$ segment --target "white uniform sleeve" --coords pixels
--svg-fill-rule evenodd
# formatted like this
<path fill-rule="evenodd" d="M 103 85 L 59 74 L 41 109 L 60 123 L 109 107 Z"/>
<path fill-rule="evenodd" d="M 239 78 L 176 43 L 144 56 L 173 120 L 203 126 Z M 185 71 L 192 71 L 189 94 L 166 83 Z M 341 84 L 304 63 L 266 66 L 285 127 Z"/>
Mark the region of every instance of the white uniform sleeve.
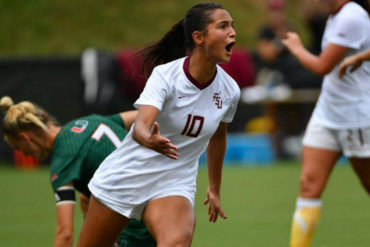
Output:
<path fill-rule="evenodd" d="M 221 122 L 228 123 L 232 122 L 233 119 L 237 108 L 240 96 L 240 90 L 238 86 L 236 86 L 236 88 L 235 92 L 233 96 L 232 103 L 231 103 L 229 108 L 225 114 Z"/>
<path fill-rule="evenodd" d="M 355 49 L 359 49 L 362 44 L 366 38 L 366 32 L 364 28 L 364 23 L 362 18 L 358 16 L 350 15 L 345 15 L 341 16 L 338 16 L 337 24 L 335 26 L 331 37 L 329 37 L 329 42 L 343 46 Z"/>
<path fill-rule="evenodd" d="M 134 103 L 134 107 L 138 109 L 140 105 L 150 105 L 156 107 L 160 112 L 162 109 L 163 103 L 164 103 L 166 99 L 169 94 L 169 86 L 168 84 L 161 75 L 157 68 L 154 68 L 154 69 L 151 75 L 147 81 L 145 87 L 138 100 Z"/>

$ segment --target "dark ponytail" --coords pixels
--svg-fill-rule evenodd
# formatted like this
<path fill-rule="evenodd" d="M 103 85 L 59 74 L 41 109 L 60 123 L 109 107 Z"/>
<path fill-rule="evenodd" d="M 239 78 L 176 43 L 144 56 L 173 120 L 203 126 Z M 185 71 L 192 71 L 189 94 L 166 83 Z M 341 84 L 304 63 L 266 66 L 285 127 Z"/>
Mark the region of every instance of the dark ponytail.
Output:
<path fill-rule="evenodd" d="M 144 77 L 148 77 L 152 70 L 155 66 L 169 62 L 186 55 L 185 36 L 183 22 L 183 20 L 181 20 L 173 26 L 169 32 L 160 40 L 148 46 L 142 50 L 136 53 L 134 57 L 134 61 L 137 62 L 142 61 L 142 72 Z"/>
<path fill-rule="evenodd" d="M 188 11 L 184 19 L 181 20 L 172 27 L 170 31 L 166 33 L 162 39 L 148 46 L 134 55 L 134 63 L 141 62 L 141 70 L 145 78 L 149 76 L 154 67 L 161 64 L 166 63 L 185 56 L 187 53 L 192 51 L 194 47 L 194 42 L 192 37 L 193 31 L 199 31 L 201 32 L 206 30 L 207 26 L 212 20 L 210 16 L 213 10 L 224 8 L 220 5 L 215 3 L 202 3 L 194 6 Z"/>
<path fill-rule="evenodd" d="M 367 0 L 352 0 L 352 1 L 357 3 L 358 4 L 367 11 L 367 12 L 370 16 L 370 10 L 369 1 Z"/>

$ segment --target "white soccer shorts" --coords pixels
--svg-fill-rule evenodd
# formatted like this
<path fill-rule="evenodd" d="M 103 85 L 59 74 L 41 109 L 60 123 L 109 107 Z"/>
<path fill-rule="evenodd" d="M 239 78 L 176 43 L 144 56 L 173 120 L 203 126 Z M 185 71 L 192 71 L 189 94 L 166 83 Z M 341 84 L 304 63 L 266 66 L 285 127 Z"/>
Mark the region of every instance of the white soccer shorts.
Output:
<path fill-rule="evenodd" d="M 349 158 L 366 158 L 370 157 L 370 126 L 361 128 L 349 129 L 333 129 L 325 127 L 316 121 L 311 119 L 306 129 L 304 137 L 302 141 L 303 145 L 316 148 L 320 148 L 327 149 L 335 151 L 342 151 L 345 156 Z"/>

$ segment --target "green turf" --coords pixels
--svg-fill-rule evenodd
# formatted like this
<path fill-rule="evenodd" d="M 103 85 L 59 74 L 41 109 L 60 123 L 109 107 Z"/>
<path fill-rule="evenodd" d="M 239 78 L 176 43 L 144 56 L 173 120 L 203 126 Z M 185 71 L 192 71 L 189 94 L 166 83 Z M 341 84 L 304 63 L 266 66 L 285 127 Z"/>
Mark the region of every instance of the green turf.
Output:
<path fill-rule="evenodd" d="M 222 192 L 222 205 L 228 218 L 226 221 L 220 220 L 216 223 L 207 222 L 206 208 L 202 205 L 207 185 L 207 175 L 205 169 L 199 169 L 198 190 L 195 209 L 197 217 L 197 224 L 194 239 L 192 246 L 201 247 L 242 247 L 246 246 L 257 247 L 288 247 L 289 232 L 291 217 L 294 207 L 298 186 L 299 164 L 293 162 L 286 164 L 280 164 L 267 167 L 236 167 L 224 169 Z M 12 247 L 19 246 L 52 246 L 54 231 L 56 222 L 54 201 L 48 179 L 48 171 L 44 167 L 34 171 L 26 171 L 0 166 L 0 246 Z M 370 224 L 370 202 L 366 194 L 349 166 L 343 165 L 337 167 L 334 171 L 324 194 L 323 205 L 323 216 L 312 246 L 359 247 L 370 245 L 370 235 L 368 231 Z M 81 213 L 77 210 L 76 236 L 78 234 L 82 221 Z"/>

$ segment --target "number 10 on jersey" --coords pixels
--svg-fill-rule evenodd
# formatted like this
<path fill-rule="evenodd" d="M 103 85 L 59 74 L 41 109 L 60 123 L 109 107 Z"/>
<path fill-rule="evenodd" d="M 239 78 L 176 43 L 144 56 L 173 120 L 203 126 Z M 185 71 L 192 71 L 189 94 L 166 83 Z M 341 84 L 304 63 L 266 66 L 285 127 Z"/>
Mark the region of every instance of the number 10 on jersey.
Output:
<path fill-rule="evenodd" d="M 201 131 L 203 126 L 204 120 L 204 118 L 205 117 L 188 114 L 187 120 L 184 128 L 182 132 L 181 131 L 181 135 L 185 135 L 191 137 L 197 137 Z"/>

